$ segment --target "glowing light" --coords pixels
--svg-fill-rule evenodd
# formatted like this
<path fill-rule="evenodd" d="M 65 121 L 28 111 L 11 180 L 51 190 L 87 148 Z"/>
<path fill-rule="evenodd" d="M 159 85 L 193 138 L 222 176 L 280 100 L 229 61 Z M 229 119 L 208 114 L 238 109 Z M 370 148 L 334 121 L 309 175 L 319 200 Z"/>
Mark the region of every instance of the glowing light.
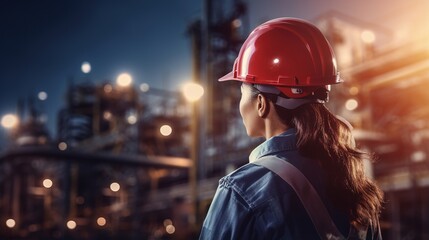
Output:
<path fill-rule="evenodd" d="M 81 71 L 86 74 L 90 72 L 91 71 L 91 67 L 90 63 L 85 61 L 85 62 L 82 63 L 81 67 Z"/>
<path fill-rule="evenodd" d="M 105 111 L 103 114 L 103 118 L 106 120 L 110 120 L 112 116 L 112 115 L 109 111 Z"/>
<path fill-rule="evenodd" d="M 123 87 L 127 87 L 131 85 L 132 81 L 132 76 L 127 73 L 123 73 L 118 76 L 116 81 L 119 86 Z"/>
<path fill-rule="evenodd" d="M 103 88 L 106 93 L 108 93 L 112 92 L 113 88 L 112 85 L 108 84 L 106 84 L 106 86 L 105 84 Z"/>
<path fill-rule="evenodd" d="M 421 151 L 416 151 L 412 153 L 411 158 L 412 161 L 417 162 L 421 162 L 425 160 L 426 158 L 426 154 L 425 152 L 420 150 Z"/>
<path fill-rule="evenodd" d="M 128 123 L 131 124 L 135 124 L 137 121 L 137 116 L 133 114 L 132 114 L 128 116 L 127 119 Z"/>
<path fill-rule="evenodd" d="M 355 110 L 358 106 L 358 101 L 355 99 L 348 99 L 345 104 L 346 109 L 351 111 Z"/>
<path fill-rule="evenodd" d="M 120 186 L 119 183 L 115 182 L 114 182 L 110 184 L 110 187 L 111 191 L 116 192 L 120 190 Z"/>
<path fill-rule="evenodd" d="M 145 92 L 149 91 L 150 87 L 149 84 L 145 83 L 141 83 L 143 84 L 140 84 L 140 88 L 141 92 Z"/>
<path fill-rule="evenodd" d="M 187 101 L 192 102 L 194 102 L 198 100 L 203 96 L 204 92 L 204 90 L 202 86 L 196 83 L 194 83 L 190 82 L 192 83 L 187 83 L 183 86 L 182 90 L 185 97 Z"/>
<path fill-rule="evenodd" d="M 165 219 L 163 222 L 164 226 L 167 227 L 168 225 L 172 225 L 172 220 L 170 219 Z"/>
<path fill-rule="evenodd" d="M 172 225 L 167 225 L 166 228 L 166 232 L 169 234 L 173 234 L 175 231 L 175 227 Z"/>
<path fill-rule="evenodd" d="M 53 185 L 53 183 L 51 179 L 44 179 L 43 182 L 43 186 L 48 189 L 52 187 Z"/>
<path fill-rule="evenodd" d="M 235 19 L 234 21 L 233 19 L 232 26 L 235 28 L 239 28 L 242 24 L 241 20 L 239 19 Z"/>
<path fill-rule="evenodd" d="M 2 117 L 1 124 L 4 128 L 10 129 L 16 127 L 18 124 L 19 120 L 17 116 L 13 114 L 7 114 Z"/>
<path fill-rule="evenodd" d="M 6 222 L 6 226 L 10 228 L 11 228 L 15 227 L 16 223 L 14 219 L 7 219 Z"/>
<path fill-rule="evenodd" d="M 366 30 L 361 33 L 361 38 L 364 43 L 370 44 L 374 42 L 375 40 L 375 36 L 374 32 L 367 30 Z"/>
<path fill-rule="evenodd" d="M 67 148 L 68 147 L 66 143 L 64 142 L 60 142 L 58 145 L 58 149 L 62 151 L 65 151 Z"/>
<path fill-rule="evenodd" d="M 38 93 L 38 96 L 39 100 L 44 101 L 48 98 L 48 96 L 46 92 L 42 91 Z"/>
<path fill-rule="evenodd" d="M 277 58 L 275 58 L 273 61 L 274 64 L 277 64 L 281 61 Z"/>
<path fill-rule="evenodd" d="M 161 135 L 166 136 L 167 136 L 171 135 L 172 131 L 172 127 L 168 125 L 163 125 L 160 127 L 160 131 Z"/>
<path fill-rule="evenodd" d="M 97 224 L 100 226 L 105 226 L 107 222 L 105 218 L 104 217 L 101 217 L 97 218 Z"/>
<path fill-rule="evenodd" d="M 359 92 L 359 88 L 355 86 L 354 86 L 349 89 L 349 93 L 352 95 L 357 95 Z"/>
<path fill-rule="evenodd" d="M 68 228 L 72 230 L 75 229 L 77 225 L 75 221 L 71 220 L 70 220 L 66 223 L 67 227 Z"/>

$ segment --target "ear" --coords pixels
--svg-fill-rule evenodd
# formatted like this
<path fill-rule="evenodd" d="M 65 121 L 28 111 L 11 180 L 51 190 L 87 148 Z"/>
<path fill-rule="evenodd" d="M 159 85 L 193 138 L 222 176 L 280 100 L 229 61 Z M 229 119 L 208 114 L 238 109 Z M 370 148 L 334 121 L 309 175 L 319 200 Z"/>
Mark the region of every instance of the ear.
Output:
<path fill-rule="evenodd" d="M 262 118 L 264 118 L 268 115 L 269 111 L 269 103 L 267 98 L 261 94 L 258 94 L 257 99 L 257 106 L 258 116 Z"/>

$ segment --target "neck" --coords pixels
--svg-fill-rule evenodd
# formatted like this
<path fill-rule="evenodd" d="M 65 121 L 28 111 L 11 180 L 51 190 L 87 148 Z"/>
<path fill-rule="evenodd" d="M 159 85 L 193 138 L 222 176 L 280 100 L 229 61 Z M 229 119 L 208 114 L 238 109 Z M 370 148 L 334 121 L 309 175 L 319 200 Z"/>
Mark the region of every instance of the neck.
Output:
<path fill-rule="evenodd" d="M 284 132 L 288 129 L 288 126 L 284 125 L 280 120 L 276 114 L 274 117 L 267 117 L 265 120 L 264 118 L 265 132 L 264 134 L 266 140 L 272 137 L 280 134 Z"/>

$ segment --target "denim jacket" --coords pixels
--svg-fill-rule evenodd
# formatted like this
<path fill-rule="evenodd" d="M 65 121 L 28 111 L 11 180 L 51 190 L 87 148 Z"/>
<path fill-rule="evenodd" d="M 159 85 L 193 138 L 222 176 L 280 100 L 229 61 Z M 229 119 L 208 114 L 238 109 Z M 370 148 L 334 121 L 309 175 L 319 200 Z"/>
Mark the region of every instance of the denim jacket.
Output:
<path fill-rule="evenodd" d="M 337 227 L 344 236 L 348 236 L 350 226 L 347 216 L 334 207 L 326 195 L 325 176 L 315 160 L 304 157 L 298 153 L 296 146 L 296 129 L 290 129 L 285 132 L 267 140 L 252 151 L 249 158 L 250 162 L 220 180 L 219 185 L 203 225 L 200 236 L 201 240 L 214 239 L 244 239 L 248 240 L 255 239 L 320 239 L 306 211 L 295 192 L 286 182 L 274 173 L 264 167 L 252 164 L 252 161 L 268 155 L 274 155 L 292 164 L 304 174 L 316 189 Z M 376 231 L 369 231 L 366 239 L 382 239 Z"/>

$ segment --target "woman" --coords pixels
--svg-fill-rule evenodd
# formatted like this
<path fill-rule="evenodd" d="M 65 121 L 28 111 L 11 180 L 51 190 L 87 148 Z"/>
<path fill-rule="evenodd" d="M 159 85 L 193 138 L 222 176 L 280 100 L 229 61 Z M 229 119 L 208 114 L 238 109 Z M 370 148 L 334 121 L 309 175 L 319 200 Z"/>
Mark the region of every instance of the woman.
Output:
<path fill-rule="evenodd" d="M 249 137 L 263 137 L 267 140 L 252 151 L 249 158 L 250 162 L 220 180 L 218 188 L 202 228 L 200 239 L 381 239 L 378 219 L 382 201 L 382 191 L 364 174 L 363 161 L 365 154 L 356 149 L 349 125 L 334 116 L 323 104 L 328 100 L 330 85 L 342 82 L 337 71 L 335 57 L 329 44 L 320 31 L 313 25 L 303 20 L 292 18 L 279 18 L 267 22 L 257 27 L 249 36 L 243 45 L 233 67 L 233 71 L 218 81 L 234 80 L 242 82 L 241 89 L 240 112 Z M 298 171 L 288 175 L 302 175 L 298 183 L 291 183 L 282 176 L 283 167 L 272 168 L 266 167 L 267 158 L 277 163 L 286 163 Z M 318 226 L 327 222 L 332 223 L 328 229 Z M 310 197 L 302 197 L 309 192 L 315 193 Z M 315 214 L 318 210 L 327 214 Z"/>

